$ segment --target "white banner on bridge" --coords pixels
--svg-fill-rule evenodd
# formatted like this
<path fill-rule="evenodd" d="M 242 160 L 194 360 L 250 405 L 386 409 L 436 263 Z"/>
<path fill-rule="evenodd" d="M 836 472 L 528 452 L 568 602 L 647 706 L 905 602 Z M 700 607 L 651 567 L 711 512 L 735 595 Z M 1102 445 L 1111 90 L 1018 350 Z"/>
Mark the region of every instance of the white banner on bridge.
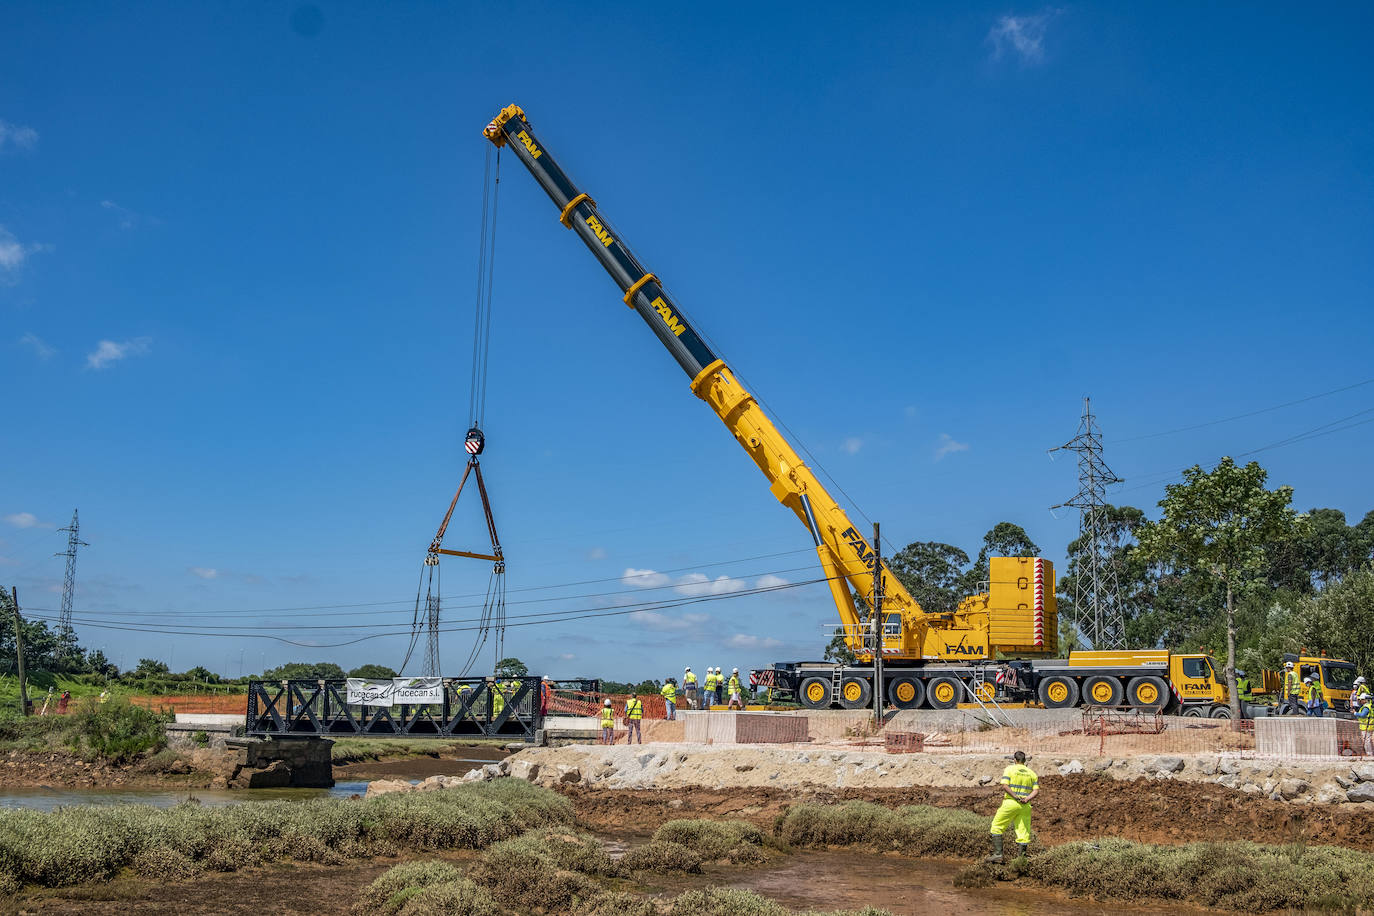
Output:
<path fill-rule="evenodd" d="M 390 679 L 348 678 L 346 682 L 346 702 L 351 705 L 377 706 L 388 707 L 392 705 L 397 681 Z"/>
<path fill-rule="evenodd" d="M 346 684 L 346 702 L 351 705 L 387 707 L 405 704 L 440 703 L 444 700 L 442 677 L 401 678 L 390 679 L 348 678 Z"/>
<path fill-rule="evenodd" d="M 424 703 L 440 703 L 444 700 L 442 677 L 419 677 L 417 678 L 394 678 L 394 692 L 392 700 L 393 705 Z"/>

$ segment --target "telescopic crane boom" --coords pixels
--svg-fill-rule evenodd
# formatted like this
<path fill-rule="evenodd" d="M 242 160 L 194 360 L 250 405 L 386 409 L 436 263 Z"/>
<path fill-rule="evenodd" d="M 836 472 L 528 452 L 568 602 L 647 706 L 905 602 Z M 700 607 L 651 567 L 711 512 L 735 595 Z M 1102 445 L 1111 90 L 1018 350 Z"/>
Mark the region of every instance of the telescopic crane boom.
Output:
<path fill-rule="evenodd" d="M 1053 571 L 1049 571 L 1050 589 L 1034 588 L 1031 564 L 1043 576 L 1046 560 L 1002 560 L 1025 567 L 1012 582 L 1000 582 L 998 559 L 992 567 L 992 593 L 967 598 L 953 614 L 926 613 L 885 565 L 882 628 L 874 627 L 868 610 L 874 593 L 876 556 L 871 546 L 725 363 L 706 343 L 656 275 L 644 268 L 602 215 L 593 199 L 574 184 L 535 134 L 520 106 L 510 105 L 488 124 L 483 135 L 498 147 L 509 146 L 560 210 L 559 221 L 578 235 L 620 288 L 625 305 L 636 311 L 687 374 L 691 390 L 715 412 L 768 480 L 772 495 L 795 514 L 809 532 L 851 648 L 861 660 L 872 659 L 879 631 L 885 660 L 893 661 L 947 658 L 970 660 L 991 658 L 995 650 L 1043 651 L 1047 618 L 1053 614 Z M 1008 586 L 1007 602 L 999 601 L 999 584 Z"/>

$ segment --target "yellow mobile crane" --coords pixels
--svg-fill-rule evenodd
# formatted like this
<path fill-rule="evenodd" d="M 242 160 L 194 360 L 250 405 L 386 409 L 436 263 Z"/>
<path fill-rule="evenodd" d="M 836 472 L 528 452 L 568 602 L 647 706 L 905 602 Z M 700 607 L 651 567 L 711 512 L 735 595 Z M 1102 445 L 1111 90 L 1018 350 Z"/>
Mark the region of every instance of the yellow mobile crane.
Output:
<path fill-rule="evenodd" d="M 595 201 L 573 183 L 535 134 L 521 107 L 510 105 L 485 127 L 484 136 L 499 148 L 509 146 L 560 210 L 559 220 L 583 241 L 623 292 L 623 303 L 638 313 L 690 378 L 690 390 L 713 410 L 766 477 L 775 498 L 795 514 L 811 534 L 815 549 L 857 664 L 789 663 L 775 666 L 772 687 L 793 691 L 805 705 L 817 708 L 835 704 L 852 708 L 869 706 L 876 686 L 898 707 L 952 707 L 970 692 L 989 700 L 996 689 L 988 672 L 1002 665 L 991 661 L 1000 654 L 1043 655 L 1054 650 L 1058 635 L 1053 563 L 1041 558 L 992 558 L 987 592 L 964 599 L 953 614 L 925 611 L 882 563 L 883 599 L 881 628 L 871 617 L 879 561 L 872 547 L 728 367 L 702 339 L 657 276 L 643 267 L 601 214 Z M 883 684 L 875 685 L 874 655 L 882 652 Z"/>

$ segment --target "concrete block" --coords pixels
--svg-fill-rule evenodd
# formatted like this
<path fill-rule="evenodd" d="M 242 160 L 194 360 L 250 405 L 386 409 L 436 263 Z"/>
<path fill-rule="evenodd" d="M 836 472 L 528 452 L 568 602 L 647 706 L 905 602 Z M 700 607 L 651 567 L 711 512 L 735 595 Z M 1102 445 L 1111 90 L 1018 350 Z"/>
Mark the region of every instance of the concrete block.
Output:
<path fill-rule="evenodd" d="M 1261 755 L 1282 758 L 1340 756 L 1359 744 L 1357 726 L 1353 721 L 1333 718 L 1282 717 L 1267 717 L 1255 720 L 1256 752 Z"/>

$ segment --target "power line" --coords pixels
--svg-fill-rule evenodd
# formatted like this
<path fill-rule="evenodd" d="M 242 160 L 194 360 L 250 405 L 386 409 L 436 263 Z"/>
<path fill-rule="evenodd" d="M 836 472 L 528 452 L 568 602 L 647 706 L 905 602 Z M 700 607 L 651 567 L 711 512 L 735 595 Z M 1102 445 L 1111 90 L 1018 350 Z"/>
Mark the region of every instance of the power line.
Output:
<path fill-rule="evenodd" d="M 1115 441 L 1123 443 L 1145 440 L 1204 428 L 1251 417 L 1300 404 L 1374 383 L 1374 378 L 1373 378 L 1276 405 L 1227 417 L 1149 434 L 1123 438 Z"/>

